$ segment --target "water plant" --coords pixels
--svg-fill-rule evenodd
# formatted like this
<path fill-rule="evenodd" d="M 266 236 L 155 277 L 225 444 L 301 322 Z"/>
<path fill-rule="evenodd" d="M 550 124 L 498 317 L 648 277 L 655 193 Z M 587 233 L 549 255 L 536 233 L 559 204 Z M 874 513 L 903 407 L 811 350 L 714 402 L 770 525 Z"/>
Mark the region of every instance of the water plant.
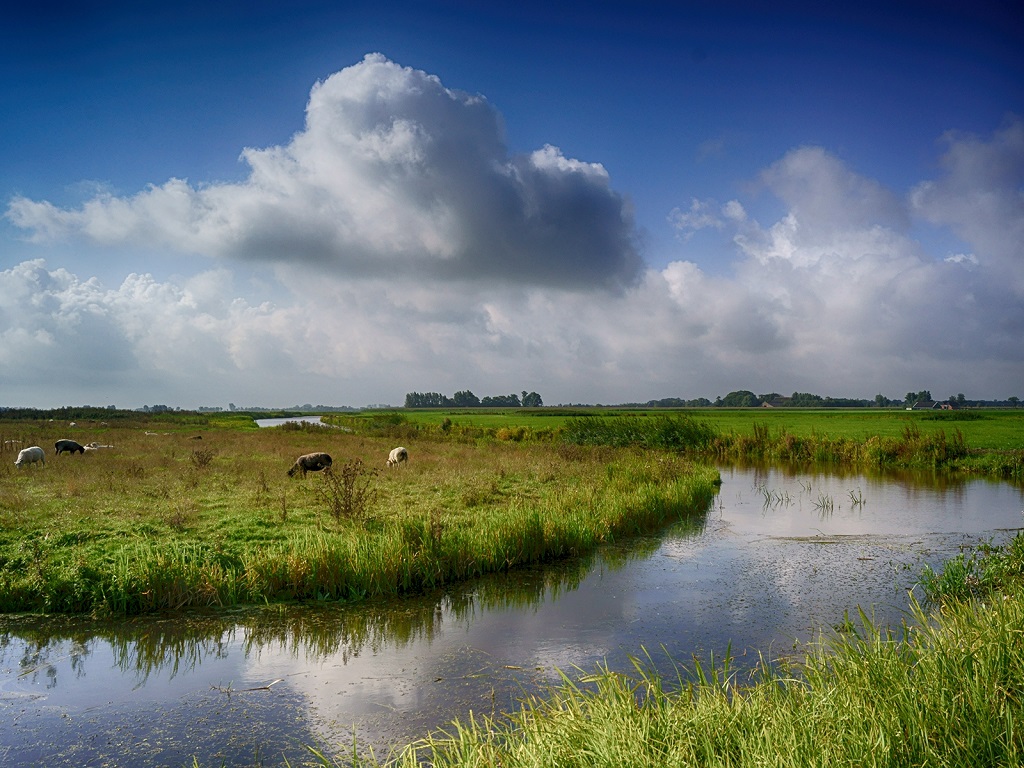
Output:
<path fill-rule="evenodd" d="M 833 497 L 829 494 L 819 493 L 817 500 L 813 501 L 814 508 L 822 514 L 832 514 L 835 506 Z"/>

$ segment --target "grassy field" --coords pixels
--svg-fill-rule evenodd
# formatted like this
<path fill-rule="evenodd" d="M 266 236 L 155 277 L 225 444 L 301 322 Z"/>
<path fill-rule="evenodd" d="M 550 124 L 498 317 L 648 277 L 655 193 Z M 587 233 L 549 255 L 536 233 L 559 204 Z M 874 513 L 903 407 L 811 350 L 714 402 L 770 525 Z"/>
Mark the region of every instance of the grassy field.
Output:
<path fill-rule="evenodd" d="M 417 436 L 470 441 L 490 438 L 499 441 L 610 442 L 676 450 L 705 461 L 755 461 L 832 464 L 861 469 L 911 468 L 945 470 L 1024 481 L 1024 409 L 908 412 L 904 410 L 858 409 L 756 409 L 636 410 L 590 408 L 586 409 L 428 410 L 372 412 L 329 418 L 358 432 L 409 438 Z"/>
<path fill-rule="evenodd" d="M 45 446 L 46 466 L 13 467 L 14 450 L 5 452 L 0 463 L 0 611 L 86 612 L 131 614 L 196 605 L 228 605 L 276 600 L 354 599 L 419 591 L 485 573 L 591 551 L 601 543 L 705 512 L 714 492 L 718 473 L 675 456 L 537 442 L 526 444 L 494 440 L 475 442 L 419 440 L 409 443 L 410 463 L 387 471 L 383 464 L 394 441 L 325 427 L 258 429 L 239 417 L 185 418 L 133 423 L 59 425 L 48 422 L 0 423 L 0 437 Z M 297 455 L 326 450 L 336 459 L 332 472 L 289 478 L 286 473 Z M 53 440 L 69 436 L 114 446 L 83 454 L 54 456 Z"/>
<path fill-rule="evenodd" d="M 865 440 L 871 437 L 899 438 L 910 425 L 925 435 L 960 430 L 971 447 L 980 450 L 1007 451 L 1024 450 L 1024 409 L 953 411 L 911 411 L 888 409 L 733 409 L 716 408 L 675 410 L 634 410 L 590 408 L 580 409 L 552 408 L 548 409 L 466 409 L 460 410 L 430 409 L 386 412 L 370 411 L 356 415 L 330 418 L 361 429 L 373 423 L 422 427 L 428 431 L 440 431 L 443 424 L 449 421 L 449 431 L 457 432 L 461 429 L 485 430 L 495 435 L 502 430 L 512 431 L 522 429 L 545 436 L 557 434 L 567 421 L 582 417 L 613 419 L 625 417 L 654 418 L 681 414 L 708 424 L 720 433 L 751 436 L 757 428 L 804 437 L 819 435 L 854 440 Z"/>

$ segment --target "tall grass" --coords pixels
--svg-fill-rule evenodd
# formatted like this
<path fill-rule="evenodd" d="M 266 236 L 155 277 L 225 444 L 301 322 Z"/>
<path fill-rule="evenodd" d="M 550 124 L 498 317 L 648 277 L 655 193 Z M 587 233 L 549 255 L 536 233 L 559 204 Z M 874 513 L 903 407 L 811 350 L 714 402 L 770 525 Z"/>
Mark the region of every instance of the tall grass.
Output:
<path fill-rule="evenodd" d="M 922 574 L 921 584 L 928 602 L 941 605 L 952 600 L 988 599 L 1008 593 L 1024 593 L 1024 534 L 1019 534 L 1004 546 L 983 545 L 975 550 L 960 554 L 946 562 L 942 570 L 937 572 L 925 564 Z"/>
<path fill-rule="evenodd" d="M 566 421 L 560 432 L 564 442 L 583 445 L 634 446 L 667 450 L 691 452 L 701 450 L 710 445 L 715 435 L 710 426 L 685 415 L 643 417 L 625 416 L 611 419 L 592 417 L 573 418 Z"/>
<path fill-rule="evenodd" d="M 579 447 L 569 454 L 549 444 L 415 442 L 409 466 L 387 471 L 382 467 L 391 443 L 335 430 L 282 430 L 259 433 L 207 433 L 200 449 L 191 437 L 119 435 L 109 439 L 118 447 L 94 455 L 54 458 L 38 473 L 0 470 L 0 612 L 133 614 L 192 606 L 223 606 L 279 600 L 349 600 L 422 591 L 483 574 L 590 552 L 602 543 L 655 528 L 681 518 L 703 516 L 713 496 L 718 472 L 663 454 Z M 325 448 L 334 455 L 337 472 L 294 479 L 284 475 L 297 454 Z"/>

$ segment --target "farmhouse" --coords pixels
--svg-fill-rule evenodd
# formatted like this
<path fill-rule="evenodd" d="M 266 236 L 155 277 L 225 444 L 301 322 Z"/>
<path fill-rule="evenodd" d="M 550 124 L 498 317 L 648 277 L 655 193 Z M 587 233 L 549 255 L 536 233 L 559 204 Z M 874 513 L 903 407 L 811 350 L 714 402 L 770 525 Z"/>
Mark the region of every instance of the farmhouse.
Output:
<path fill-rule="evenodd" d="M 951 403 L 945 402 L 939 402 L 932 400 L 924 400 L 915 402 L 908 410 L 954 410 L 955 408 Z"/>

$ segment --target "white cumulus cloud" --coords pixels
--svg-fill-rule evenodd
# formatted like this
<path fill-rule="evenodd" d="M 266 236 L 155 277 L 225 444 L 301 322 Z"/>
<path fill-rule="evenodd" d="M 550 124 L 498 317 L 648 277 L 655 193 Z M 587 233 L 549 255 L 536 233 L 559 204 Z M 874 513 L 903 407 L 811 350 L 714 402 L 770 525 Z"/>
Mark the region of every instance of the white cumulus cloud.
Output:
<path fill-rule="evenodd" d="M 505 147 L 500 117 L 484 98 L 445 88 L 437 78 L 374 54 L 314 85 L 307 105 L 305 126 L 287 145 L 245 150 L 241 155 L 251 170 L 243 183 L 194 185 L 175 178 L 125 198 L 102 193 L 75 209 L 62 209 L 44 201 L 17 198 L 8 205 L 7 218 L 39 243 L 77 236 L 101 245 L 154 245 L 207 255 L 284 264 L 300 264 L 359 278 L 403 273 L 420 278 L 468 281 L 498 280 L 512 284 L 619 290 L 638 281 L 642 268 L 630 209 L 602 166 L 565 157 L 550 145 L 527 155 L 510 156 Z"/>

